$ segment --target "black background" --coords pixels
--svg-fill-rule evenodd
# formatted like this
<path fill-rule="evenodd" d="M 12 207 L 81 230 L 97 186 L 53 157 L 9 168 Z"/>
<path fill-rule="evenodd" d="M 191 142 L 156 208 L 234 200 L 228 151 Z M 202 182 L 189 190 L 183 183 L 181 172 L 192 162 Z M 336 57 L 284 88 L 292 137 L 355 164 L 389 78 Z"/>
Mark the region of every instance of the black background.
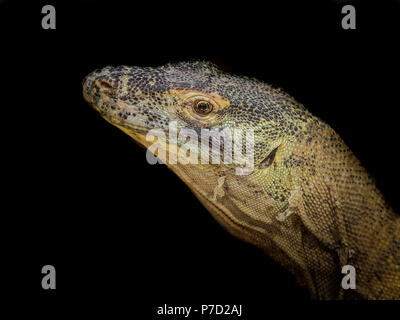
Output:
<path fill-rule="evenodd" d="M 101 119 L 82 99 L 81 82 L 86 73 L 106 65 L 154 65 L 196 58 L 213 61 L 226 71 L 252 76 L 283 88 L 337 131 L 373 175 L 388 201 L 399 212 L 398 184 L 399 92 L 399 1 L 281 1 L 256 2 L 196 2 L 176 3 L 97 1 L 10 1 L 0 4 L 2 82 L 3 176 L 3 242 L 4 262 L 3 285 L 9 297 L 23 307 L 14 311 L 37 309 L 44 314 L 76 313 L 81 306 L 86 314 L 127 313 L 138 319 L 156 319 L 155 308 L 160 305 L 243 304 L 248 318 L 255 319 L 270 314 L 271 309 L 281 311 L 280 316 L 301 310 L 318 315 L 339 305 L 311 303 L 307 291 L 296 286 L 293 278 L 256 248 L 234 239 L 217 224 L 181 181 L 162 165 L 151 166 L 146 162 L 145 152 L 127 136 Z M 47 264 L 55 265 L 57 272 L 57 290 L 48 292 L 41 288 L 41 267 Z M 346 4 L 354 4 L 357 11 L 357 30 L 341 29 L 341 7 Z M 54 4 L 57 14 L 57 30 L 41 29 L 41 7 L 46 4 Z"/>

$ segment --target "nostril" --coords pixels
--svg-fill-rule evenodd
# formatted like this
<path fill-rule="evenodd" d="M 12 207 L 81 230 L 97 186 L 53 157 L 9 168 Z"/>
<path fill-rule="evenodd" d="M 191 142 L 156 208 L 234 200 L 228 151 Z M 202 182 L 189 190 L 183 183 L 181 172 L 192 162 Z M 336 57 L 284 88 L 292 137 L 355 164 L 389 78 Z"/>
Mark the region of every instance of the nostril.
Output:
<path fill-rule="evenodd" d="M 108 89 L 112 89 L 114 88 L 113 84 L 105 80 L 100 80 L 96 82 L 98 83 L 97 84 L 99 88 Z"/>

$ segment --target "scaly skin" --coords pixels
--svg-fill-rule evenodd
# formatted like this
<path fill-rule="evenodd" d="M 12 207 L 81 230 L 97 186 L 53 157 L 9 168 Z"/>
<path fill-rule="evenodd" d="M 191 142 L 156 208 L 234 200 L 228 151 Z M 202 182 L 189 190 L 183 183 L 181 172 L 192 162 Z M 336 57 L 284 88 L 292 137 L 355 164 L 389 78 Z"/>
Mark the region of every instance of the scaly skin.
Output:
<path fill-rule="evenodd" d="M 150 129 L 159 128 L 167 132 L 170 121 L 176 121 L 178 129 L 191 128 L 198 132 L 201 128 L 254 130 L 254 171 L 247 175 L 237 175 L 234 164 L 167 164 L 188 186 L 219 223 L 234 235 L 259 247 L 294 274 L 300 283 L 308 287 L 313 298 L 326 299 L 356 298 L 363 299 L 400 299 L 400 219 L 386 204 L 367 172 L 333 129 L 309 112 L 286 93 L 256 80 L 224 73 L 212 64 L 203 62 L 187 62 L 153 68 L 125 67 L 109 67 L 95 71 L 86 77 L 83 87 L 84 97 L 105 119 L 125 132 L 147 149 L 153 142 L 146 141 L 146 134 Z M 357 272 L 356 289 L 343 290 L 341 286 L 341 267 L 348 264 L 354 266 Z M 209 101 L 214 109 L 207 115 L 199 115 L 193 107 L 197 100 Z M 168 156 L 183 145 L 181 141 L 175 142 L 167 135 L 166 151 Z"/>

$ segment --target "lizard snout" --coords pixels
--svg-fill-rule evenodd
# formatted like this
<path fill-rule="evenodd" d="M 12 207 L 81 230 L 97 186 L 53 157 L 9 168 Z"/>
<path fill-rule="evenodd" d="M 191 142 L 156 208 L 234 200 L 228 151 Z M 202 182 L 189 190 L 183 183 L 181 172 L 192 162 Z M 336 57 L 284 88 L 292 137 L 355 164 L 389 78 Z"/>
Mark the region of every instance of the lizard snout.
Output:
<path fill-rule="evenodd" d="M 96 79 L 94 82 L 94 84 L 99 91 L 99 92 L 107 94 L 107 95 L 111 96 L 113 95 L 116 88 L 116 86 L 112 81 L 104 79 Z"/>
<path fill-rule="evenodd" d="M 101 75 L 99 76 L 97 72 L 93 72 L 84 78 L 82 82 L 83 92 L 85 99 L 90 102 L 96 102 L 103 94 L 109 97 L 114 97 L 116 93 L 117 86 L 114 80 L 108 78 Z"/>

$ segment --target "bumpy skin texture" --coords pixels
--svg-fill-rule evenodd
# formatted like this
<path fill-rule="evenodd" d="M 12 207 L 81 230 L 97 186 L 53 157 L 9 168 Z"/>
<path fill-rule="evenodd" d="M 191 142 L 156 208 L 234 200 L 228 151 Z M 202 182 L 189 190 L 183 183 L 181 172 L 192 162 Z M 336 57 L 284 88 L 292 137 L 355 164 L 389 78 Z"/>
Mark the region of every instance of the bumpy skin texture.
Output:
<path fill-rule="evenodd" d="M 313 115 L 286 93 L 254 79 L 224 73 L 212 64 L 203 62 L 185 62 L 153 68 L 129 67 L 109 67 L 95 71 L 86 77 L 83 86 L 84 97 L 105 119 L 125 132 L 146 148 L 150 145 L 145 136 L 150 129 L 160 128 L 167 132 L 170 121 L 176 121 L 178 128 L 192 128 L 198 132 L 200 128 L 225 129 L 253 129 L 255 137 L 254 154 L 255 169 L 250 175 L 236 175 L 234 165 L 218 164 L 167 164 L 188 186 L 219 223 L 234 235 L 259 247 L 294 274 L 300 283 L 309 287 L 312 298 L 321 299 L 400 299 L 400 219 L 386 204 L 370 177 L 353 154 L 333 129 Z M 342 290 L 342 265 L 353 265 L 357 271 L 356 289 Z M 192 110 L 195 99 L 213 101 L 214 109 L 209 115 L 200 117 Z M 167 136 L 167 152 L 172 152 L 172 143 Z"/>

